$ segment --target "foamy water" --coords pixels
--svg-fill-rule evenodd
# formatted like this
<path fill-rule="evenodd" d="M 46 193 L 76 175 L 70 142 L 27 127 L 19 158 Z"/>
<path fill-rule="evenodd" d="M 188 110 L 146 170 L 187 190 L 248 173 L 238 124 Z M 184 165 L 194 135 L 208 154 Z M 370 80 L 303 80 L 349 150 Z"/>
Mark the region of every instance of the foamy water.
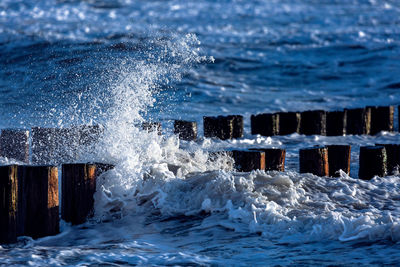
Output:
<path fill-rule="evenodd" d="M 383 132 L 376 136 L 349 136 L 333 137 L 293 135 L 270 137 L 250 136 L 249 115 L 266 111 L 321 109 L 329 110 L 378 104 L 382 105 L 399 104 L 398 75 L 399 31 L 398 26 L 399 8 L 396 2 L 348 1 L 334 3 L 310 3 L 302 1 L 136 1 L 32 1 L 0 2 L 0 119 L 0 127 L 26 128 L 37 126 L 65 127 L 82 124 L 102 124 L 105 132 L 93 147 L 80 151 L 78 162 L 97 161 L 115 164 L 115 168 L 103 174 L 98 180 L 95 202 L 95 217 L 79 227 L 62 222 L 60 235 L 34 240 L 21 236 L 17 243 L 0 247 L 0 263 L 4 265 L 138 265 L 365 265 L 397 264 L 400 258 L 400 201 L 399 174 L 366 181 L 357 179 L 359 146 L 380 143 L 400 143 L 400 134 Z M 202 115 L 243 114 L 245 118 L 245 135 L 243 139 L 224 141 L 199 137 L 197 142 L 182 141 L 172 134 L 172 119 L 196 120 L 202 134 Z M 315 145 L 352 144 L 351 176 L 342 173 L 338 179 L 298 173 L 298 149 Z M 233 171 L 231 160 L 224 157 L 210 163 L 208 152 L 250 147 L 279 147 L 287 149 L 286 171 L 241 173 Z M 158 120 L 163 123 L 163 135 L 141 130 L 141 122 Z M 0 158 L 2 164 L 15 163 L 12 159 Z"/>

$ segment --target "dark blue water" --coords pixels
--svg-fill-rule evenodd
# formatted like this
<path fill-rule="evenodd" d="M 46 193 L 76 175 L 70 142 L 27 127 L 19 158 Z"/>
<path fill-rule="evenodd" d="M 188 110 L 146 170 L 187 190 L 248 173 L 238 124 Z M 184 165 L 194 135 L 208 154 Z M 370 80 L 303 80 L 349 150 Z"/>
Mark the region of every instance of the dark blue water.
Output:
<path fill-rule="evenodd" d="M 98 187 L 97 219 L 87 225 L 85 230 L 64 225 L 61 235 L 37 241 L 21 239 L 16 248 L 0 250 L 0 261 L 5 264 L 60 265 L 123 264 L 160 265 L 210 264 L 225 265 L 285 265 L 398 264 L 400 235 L 399 176 L 379 178 L 367 184 L 357 179 L 358 147 L 379 142 L 400 143 L 399 133 L 382 133 L 374 137 L 360 136 L 330 137 L 293 135 L 269 138 L 249 135 L 249 115 L 267 111 L 293 111 L 311 109 L 332 110 L 370 105 L 400 105 L 400 1 L 303 1 L 299 0 L 221 1 L 202 0 L 194 1 L 77 1 L 73 0 L 21 1 L 2 0 L 0 4 L 0 128 L 29 128 L 33 126 L 64 126 L 103 123 L 108 130 L 99 151 L 91 155 L 82 155 L 81 160 L 96 158 L 106 159 L 118 165 L 108 182 Z M 287 147 L 287 172 L 268 174 L 263 173 L 240 174 L 230 171 L 215 171 L 222 166 L 209 166 L 205 150 L 260 146 Z M 172 119 L 197 120 L 201 129 L 202 115 L 241 114 L 245 116 L 246 136 L 237 142 L 202 139 L 197 143 L 178 144 L 171 132 Z M 351 177 L 344 176 L 340 179 L 327 179 L 297 173 L 298 148 L 331 143 L 353 144 Z M 160 120 L 167 138 L 163 140 L 156 136 L 144 136 L 131 126 L 143 120 Z M 109 210 L 117 204 L 123 207 L 119 216 L 110 215 Z M 169 172 L 170 164 L 181 166 L 179 173 Z M 154 181 L 142 180 L 149 172 Z"/>

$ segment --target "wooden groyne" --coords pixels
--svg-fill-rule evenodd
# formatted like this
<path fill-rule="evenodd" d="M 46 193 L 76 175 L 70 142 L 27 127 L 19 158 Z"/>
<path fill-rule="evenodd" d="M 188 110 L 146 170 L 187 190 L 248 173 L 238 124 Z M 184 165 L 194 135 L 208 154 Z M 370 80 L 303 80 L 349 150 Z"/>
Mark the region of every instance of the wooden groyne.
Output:
<path fill-rule="evenodd" d="M 101 163 L 70 163 L 76 161 L 80 147 L 91 147 L 96 144 L 105 129 L 100 125 L 65 128 L 53 128 L 33 127 L 31 131 L 18 129 L 3 129 L 0 135 L 0 156 L 15 159 L 24 165 L 14 165 L 0 166 L 0 244 L 16 242 L 18 236 L 28 236 L 35 238 L 58 234 L 59 230 L 60 214 L 58 183 L 58 166 L 61 166 L 62 174 L 61 185 L 61 219 L 74 225 L 83 223 L 93 215 L 96 184 L 98 177 L 115 166 Z M 382 131 L 394 132 L 394 106 L 378 107 L 368 107 L 364 108 L 348 109 L 340 111 L 328 111 L 318 110 L 299 112 L 283 112 L 258 114 L 250 116 L 251 134 L 270 136 L 293 134 L 339 136 L 348 134 L 357 135 L 375 135 Z M 322 147 L 303 148 L 299 150 L 299 172 L 323 176 L 339 177 L 342 172 L 350 174 L 351 146 L 333 144 Z M 255 147 L 247 149 L 224 151 L 210 153 L 210 159 L 215 160 L 221 155 L 231 158 L 234 168 L 241 173 L 255 170 L 272 171 L 285 171 L 286 150 L 282 148 Z M 400 144 L 378 144 L 374 146 L 361 146 L 359 154 L 359 178 L 369 180 L 376 176 L 384 176 L 388 174 L 398 174 L 400 163 Z M 204 136 L 225 140 L 244 137 L 244 118 L 240 115 L 203 117 Z M 174 124 L 174 133 L 181 139 L 187 141 L 196 141 L 198 137 L 197 122 L 177 120 Z M 161 136 L 161 122 L 142 123 L 141 128 L 148 132 L 156 131 Z"/>
<path fill-rule="evenodd" d="M 306 135 L 339 136 L 348 135 L 375 135 L 383 131 L 394 132 L 394 118 L 395 106 L 368 106 L 364 108 L 355 108 L 331 111 L 317 110 L 311 110 L 300 112 L 287 112 L 265 113 L 256 114 L 250 116 L 250 134 L 255 135 L 268 136 L 287 135 L 295 133 Z M 244 137 L 243 116 L 239 115 L 229 115 L 227 116 L 218 116 L 214 117 L 206 116 L 203 117 L 204 137 L 225 140 Z M 175 121 L 175 133 L 182 136 L 182 131 L 177 128 L 182 121 Z M 195 127 L 189 124 L 185 126 L 189 129 Z M 186 140 L 196 140 L 192 138 Z"/>

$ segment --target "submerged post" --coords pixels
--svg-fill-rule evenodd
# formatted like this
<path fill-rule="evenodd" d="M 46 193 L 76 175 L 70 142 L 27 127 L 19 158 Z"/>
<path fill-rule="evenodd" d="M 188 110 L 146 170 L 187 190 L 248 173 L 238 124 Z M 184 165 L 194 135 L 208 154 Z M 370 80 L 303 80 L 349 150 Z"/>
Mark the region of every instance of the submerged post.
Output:
<path fill-rule="evenodd" d="M 360 147 L 359 162 L 359 178 L 365 180 L 371 180 L 374 176 L 378 176 L 382 177 L 387 174 L 387 158 L 386 151 L 384 146 L 366 146 Z"/>
<path fill-rule="evenodd" d="M 345 110 L 343 111 L 333 111 L 327 112 L 326 119 L 326 135 L 329 136 L 342 136 L 346 134 L 347 115 L 347 111 Z"/>
<path fill-rule="evenodd" d="M 58 177 L 58 171 L 56 166 L 18 166 L 18 181 L 22 184 L 19 186 L 18 219 L 18 225 L 21 227 L 17 230 L 19 235 L 24 235 L 36 238 L 52 235 L 59 233 L 59 210 Z"/>
<path fill-rule="evenodd" d="M 0 137 L 0 156 L 15 159 L 22 162 L 29 163 L 29 131 L 25 130 L 13 129 L 2 129 Z"/>
<path fill-rule="evenodd" d="M 328 149 L 323 147 L 317 147 L 311 148 L 300 149 L 299 153 L 300 173 L 311 173 L 318 176 L 329 176 Z"/>
<path fill-rule="evenodd" d="M 279 135 L 288 135 L 294 133 L 299 133 L 300 129 L 301 117 L 299 112 L 281 112 L 277 113 L 279 117 Z"/>
<path fill-rule="evenodd" d="M 81 164 L 62 164 L 62 185 L 61 216 L 64 221 L 70 222 L 74 225 L 81 224 L 85 222 L 87 218 L 93 216 L 94 202 L 94 194 L 96 191 L 96 180 L 100 174 L 112 168 L 112 165 L 99 163 L 87 164 L 79 163 Z"/>
<path fill-rule="evenodd" d="M 329 176 L 334 177 L 339 177 L 339 170 L 345 171 L 344 172 L 348 175 L 350 174 L 350 170 L 351 150 L 351 146 L 349 145 L 329 145 L 327 146 L 328 152 L 329 174 Z"/>
<path fill-rule="evenodd" d="M 233 158 L 235 162 L 234 165 L 237 170 L 241 172 L 249 172 L 253 170 L 264 170 L 265 168 L 265 153 L 261 151 L 249 151 L 236 150 L 232 151 Z"/>
<path fill-rule="evenodd" d="M 259 135 L 266 136 L 274 136 L 278 134 L 279 132 L 279 116 L 280 115 L 276 114 L 262 113 L 264 114 L 251 115 L 251 131 L 252 135 L 261 134 Z"/>
<path fill-rule="evenodd" d="M 174 133 L 178 135 L 180 139 L 188 141 L 196 140 L 197 138 L 197 123 L 193 121 L 187 121 L 179 120 L 175 120 L 174 123 Z"/>
<path fill-rule="evenodd" d="M 17 241 L 17 223 L 18 201 L 18 186 L 17 169 L 17 165 L 12 165 L 8 166 L 0 166 L 0 244 L 13 243 Z"/>
<path fill-rule="evenodd" d="M 301 112 L 301 122 L 300 133 L 306 135 L 326 135 L 326 112 L 322 110 L 313 110 L 311 111 L 307 111 Z"/>
<path fill-rule="evenodd" d="M 347 110 L 347 115 L 346 134 L 351 135 L 366 135 L 370 134 L 371 116 L 371 111 L 370 109 L 362 108 L 357 108 L 355 109 L 345 109 L 346 112 Z"/>
<path fill-rule="evenodd" d="M 377 134 L 382 131 L 384 131 L 393 132 L 394 128 L 394 106 L 380 106 L 376 107 L 368 107 L 371 111 L 371 127 L 370 134 L 373 135 Z"/>
<path fill-rule="evenodd" d="M 263 170 L 270 171 L 284 171 L 285 169 L 285 161 L 286 151 L 285 149 L 273 148 L 252 148 L 248 150 L 255 151 L 261 151 L 265 153 L 265 169 Z"/>

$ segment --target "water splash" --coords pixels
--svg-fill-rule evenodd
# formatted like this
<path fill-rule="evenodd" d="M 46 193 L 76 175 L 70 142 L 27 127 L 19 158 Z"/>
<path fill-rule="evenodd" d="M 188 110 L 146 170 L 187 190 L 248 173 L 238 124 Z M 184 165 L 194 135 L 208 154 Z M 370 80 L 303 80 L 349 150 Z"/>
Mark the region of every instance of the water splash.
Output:
<path fill-rule="evenodd" d="M 102 214 L 105 206 L 107 211 L 120 211 L 125 204 L 125 199 L 130 199 L 135 191 L 137 183 L 143 179 L 146 174 L 150 173 L 152 168 L 165 161 L 172 149 L 175 153 L 179 153 L 179 143 L 175 136 L 166 139 L 155 132 L 149 132 L 140 127 L 145 120 L 145 116 L 149 108 L 153 107 L 156 103 L 155 94 L 166 87 L 170 87 L 181 79 L 186 70 L 195 64 L 214 60 L 205 56 L 201 56 L 199 47 L 200 43 L 194 34 L 188 34 L 183 37 L 174 34 L 172 38 L 157 38 L 148 42 L 149 46 L 141 59 L 121 59 L 117 65 L 119 71 L 118 78 L 108 87 L 109 95 L 109 107 L 106 111 L 103 136 L 91 156 L 91 160 L 111 163 L 117 165 L 98 186 L 99 190 L 96 199 L 97 206 L 102 208 L 97 209 L 97 214 Z"/>

